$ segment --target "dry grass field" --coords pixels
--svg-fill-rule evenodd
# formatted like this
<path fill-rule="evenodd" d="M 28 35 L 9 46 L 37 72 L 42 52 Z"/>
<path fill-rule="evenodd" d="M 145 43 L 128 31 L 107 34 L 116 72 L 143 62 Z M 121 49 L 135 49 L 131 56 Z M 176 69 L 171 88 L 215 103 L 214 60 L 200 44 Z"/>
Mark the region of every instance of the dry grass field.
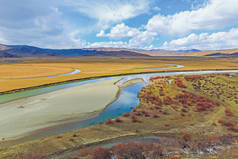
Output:
<path fill-rule="evenodd" d="M 83 58 L 60 58 L 38 59 L 30 59 L 32 58 L 20 59 L 25 61 L 21 63 L 0 64 L 0 79 L 13 78 L 24 78 L 45 76 L 61 74 L 71 72 L 75 69 L 79 69 L 82 71 L 80 73 L 73 75 L 59 77 L 39 78 L 34 79 L 14 80 L 0 80 L 0 92 L 2 92 L 19 89 L 38 86 L 48 84 L 65 81 L 86 78 L 91 78 L 95 77 L 115 75 L 135 73 L 146 72 L 174 71 L 191 70 L 204 70 L 227 69 L 238 69 L 238 58 L 215 58 L 197 57 L 193 58 L 189 57 L 185 58 L 179 57 L 174 57 L 132 58 Z M 184 65 L 184 68 L 144 70 L 138 70 L 136 69 L 151 68 L 166 68 L 174 66 L 164 65 L 165 64 L 175 64 Z"/>

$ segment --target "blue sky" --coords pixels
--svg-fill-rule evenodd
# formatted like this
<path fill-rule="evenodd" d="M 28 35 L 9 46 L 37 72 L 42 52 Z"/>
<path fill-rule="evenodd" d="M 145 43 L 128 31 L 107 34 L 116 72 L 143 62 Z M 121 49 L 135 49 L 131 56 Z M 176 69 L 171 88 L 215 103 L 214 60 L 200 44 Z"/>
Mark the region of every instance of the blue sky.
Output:
<path fill-rule="evenodd" d="M 0 43 L 7 44 L 19 44 L 32 45 L 40 47 L 55 48 L 80 48 L 103 47 L 109 47 L 147 49 L 167 49 L 171 50 L 192 49 L 215 50 L 221 49 L 238 48 L 238 0 L 20 0 L 0 0 Z"/>

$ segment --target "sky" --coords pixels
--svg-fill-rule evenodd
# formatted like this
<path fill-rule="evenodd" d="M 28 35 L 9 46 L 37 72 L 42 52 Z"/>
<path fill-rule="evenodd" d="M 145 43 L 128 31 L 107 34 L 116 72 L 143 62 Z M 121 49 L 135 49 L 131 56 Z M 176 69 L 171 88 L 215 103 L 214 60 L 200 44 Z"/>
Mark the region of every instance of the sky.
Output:
<path fill-rule="evenodd" d="M 120 48 L 151 49 L 186 50 L 190 49 L 211 50 L 238 48 L 238 0 L 0 0 L 0 43 L 11 45 L 31 45 L 39 47 L 64 49 L 71 48 L 85 48 L 108 47 Z"/>

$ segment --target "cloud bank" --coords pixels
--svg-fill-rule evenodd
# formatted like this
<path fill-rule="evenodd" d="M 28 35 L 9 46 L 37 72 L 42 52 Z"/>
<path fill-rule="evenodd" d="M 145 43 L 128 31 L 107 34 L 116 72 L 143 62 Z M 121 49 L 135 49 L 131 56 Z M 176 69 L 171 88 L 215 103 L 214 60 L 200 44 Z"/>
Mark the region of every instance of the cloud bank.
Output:
<path fill-rule="evenodd" d="M 152 48 L 181 49 L 193 48 L 202 49 L 208 49 L 237 48 L 238 42 L 237 33 L 238 23 L 237 19 L 238 15 L 238 0 L 198 0 L 205 2 L 195 7 L 192 6 L 190 10 L 181 10 L 177 12 L 169 14 L 160 5 L 163 3 L 153 6 L 155 0 L 110 0 L 63 0 L 59 1 L 51 0 L 22 0 L 19 3 L 14 0 L 0 0 L 0 43 L 9 44 L 22 44 L 33 45 L 41 47 L 58 48 L 106 47 Z M 177 5 L 175 4 L 171 9 L 176 9 Z M 166 5 L 166 0 L 162 0 Z M 181 4 L 183 0 L 178 0 Z"/>
<path fill-rule="evenodd" d="M 238 28 L 234 28 L 226 32 L 219 32 L 210 34 L 206 33 L 196 34 L 193 33 L 186 37 L 173 40 L 169 42 L 165 42 L 161 48 L 166 49 L 178 50 L 195 49 L 210 50 L 214 49 L 218 50 L 225 49 L 234 48 L 238 48 Z"/>

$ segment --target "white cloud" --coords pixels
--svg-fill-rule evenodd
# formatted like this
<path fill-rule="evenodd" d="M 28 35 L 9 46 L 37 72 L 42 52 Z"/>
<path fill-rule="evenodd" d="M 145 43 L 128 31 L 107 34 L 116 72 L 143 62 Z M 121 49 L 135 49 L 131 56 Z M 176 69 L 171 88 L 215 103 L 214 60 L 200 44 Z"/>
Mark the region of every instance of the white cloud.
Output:
<path fill-rule="evenodd" d="M 138 31 L 137 35 L 133 36 L 128 42 L 121 41 L 117 41 L 101 42 L 97 42 L 89 44 L 88 45 L 87 47 L 105 47 L 122 48 L 137 48 L 144 49 L 149 47 L 147 46 L 152 46 L 151 44 L 154 40 L 157 33 L 153 32 L 143 31 L 139 32 Z M 105 34 L 104 31 L 101 31 L 101 32 L 97 34 L 100 34 L 100 36 L 105 36 L 103 37 L 109 36 L 109 34 Z M 123 37 L 125 37 L 124 35 Z"/>
<path fill-rule="evenodd" d="M 131 48 L 141 48 L 149 45 L 155 40 L 155 36 L 158 34 L 154 32 L 145 31 L 143 32 L 142 32 L 136 36 L 129 40 L 129 44 Z"/>
<path fill-rule="evenodd" d="M 189 11 L 185 11 L 172 15 L 164 16 L 159 14 L 152 17 L 148 22 L 145 28 L 149 31 L 156 32 L 161 34 L 174 35 L 182 35 L 195 30 L 205 30 L 222 29 L 228 26 L 232 26 L 233 25 L 238 24 L 238 19 L 237 21 L 238 13 L 237 9 L 238 7 L 238 1 L 236 0 L 211 0 L 202 8 L 200 8 L 195 10 Z"/>
<path fill-rule="evenodd" d="M 116 22 L 131 18 L 144 13 L 148 12 L 150 2 L 147 0 L 133 0 L 131 1 L 125 0 L 78 0 L 80 1 L 71 0 L 72 3 L 76 6 L 78 11 L 85 14 L 90 17 L 96 19 L 97 19 L 102 22 Z"/>
<path fill-rule="evenodd" d="M 173 40 L 169 42 L 165 42 L 161 48 L 164 49 L 176 50 L 193 49 L 212 50 L 216 50 L 234 48 L 238 48 L 238 28 L 234 28 L 226 32 L 219 32 L 210 34 L 206 33 L 196 34 L 193 33 L 186 37 Z"/>
<path fill-rule="evenodd" d="M 109 33 L 105 34 L 105 33 L 102 29 L 97 35 L 97 37 L 109 37 L 111 39 L 115 40 L 119 40 L 130 37 L 133 37 L 139 34 L 140 33 L 139 29 L 135 28 L 131 28 L 127 26 L 123 23 L 119 24 L 112 28 Z"/>
<path fill-rule="evenodd" d="M 127 0 L 114 0 L 110 1 L 106 0 L 64 0 L 60 1 L 52 0 L 23 0 L 19 3 L 12 0 L 0 0 L 0 43 L 13 44 L 22 44 L 33 45 L 41 47 L 62 48 L 76 48 L 83 47 L 88 44 L 83 40 L 80 37 L 90 34 L 100 29 L 103 29 L 128 18 L 132 18 L 140 14 L 146 13 L 149 9 L 149 2 L 146 0 L 131 1 Z"/>
<path fill-rule="evenodd" d="M 109 33 L 105 33 L 104 29 L 103 31 L 102 29 L 97 35 L 97 37 L 107 37 L 113 40 L 122 40 L 122 39 L 131 37 L 131 38 L 127 44 L 127 47 L 132 48 L 141 48 L 146 47 L 152 43 L 157 35 L 157 33 L 156 32 L 144 31 L 140 31 L 139 29 L 135 28 L 131 28 L 127 26 L 123 23 L 121 23 L 112 28 Z M 99 44 L 103 44 L 105 43 L 101 43 Z"/>
<path fill-rule="evenodd" d="M 128 43 L 127 42 L 119 41 L 110 41 L 108 42 L 99 42 L 91 43 L 86 46 L 89 48 L 95 48 L 104 47 L 119 48 L 126 48 L 128 47 Z"/>
<path fill-rule="evenodd" d="M 160 11 L 162 9 L 160 8 L 157 6 L 156 6 L 152 9 L 155 11 Z"/>
<path fill-rule="evenodd" d="M 20 44 L 33 45 L 41 47 L 59 48 L 63 48 L 80 47 L 85 43 L 83 41 L 76 40 L 71 36 L 78 28 L 73 25 L 63 18 L 64 13 L 59 10 L 60 6 L 66 5 L 62 3 L 56 3 L 56 1 L 50 0 L 33 1 L 31 0 L 21 0 L 21 3 L 17 3 L 13 1 L 9 0 L 0 0 L 0 33 L 1 37 L 0 39 L 0 43 L 11 44 Z"/>

